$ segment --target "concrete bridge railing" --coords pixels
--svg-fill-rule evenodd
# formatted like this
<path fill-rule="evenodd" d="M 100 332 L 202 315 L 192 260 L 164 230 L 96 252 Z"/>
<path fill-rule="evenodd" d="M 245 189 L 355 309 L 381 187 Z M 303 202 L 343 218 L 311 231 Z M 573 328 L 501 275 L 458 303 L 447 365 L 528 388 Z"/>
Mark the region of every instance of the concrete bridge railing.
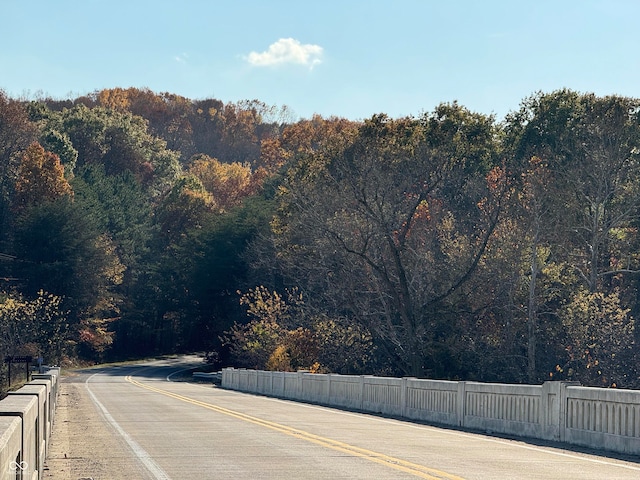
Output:
<path fill-rule="evenodd" d="M 227 368 L 222 371 L 222 384 L 224 388 L 326 405 L 443 425 L 523 437 L 554 441 L 627 454 L 640 455 L 640 391 L 582 387 L 577 382 L 546 382 L 541 385 L 521 385 L 430 380 L 411 378 L 396 378 L 326 374 L 312 374 L 304 372 L 272 372 Z"/>
<path fill-rule="evenodd" d="M 48 447 L 58 394 L 58 381 L 61 370 L 57 367 L 44 367 L 41 372 L 32 374 L 32 380 L 19 389 L 8 394 L 0 403 L 0 480 L 37 480 L 43 478 L 43 470 Z"/>

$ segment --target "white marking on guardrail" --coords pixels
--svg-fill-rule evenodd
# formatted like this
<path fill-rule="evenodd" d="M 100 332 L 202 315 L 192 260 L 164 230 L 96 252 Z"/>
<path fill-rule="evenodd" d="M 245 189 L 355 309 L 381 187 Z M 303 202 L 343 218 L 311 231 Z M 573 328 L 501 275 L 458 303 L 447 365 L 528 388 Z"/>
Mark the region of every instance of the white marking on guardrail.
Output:
<path fill-rule="evenodd" d="M 131 438 L 128 434 L 116 421 L 104 406 L 97 398 L 91 390 L 89 386 L 89 382 L 97 373 L 90 376 L 85 382 L 85 386 L 93 402 L 101 411 L 105 418 L 127 443 L 136 456 L 150 473 L 158 480 L 171 480 L 169 476 L 137 442 Z"/>
<path fill-rule="evenodd" d="M 174 372 L 173 372 L 166 377 L 166 381 L 170 382 L 172 381 L 171 378 L 172 376 L 185 371 L 192 370 L 197 367 L 193 366 L 192 367 L 181 369 Z"/>

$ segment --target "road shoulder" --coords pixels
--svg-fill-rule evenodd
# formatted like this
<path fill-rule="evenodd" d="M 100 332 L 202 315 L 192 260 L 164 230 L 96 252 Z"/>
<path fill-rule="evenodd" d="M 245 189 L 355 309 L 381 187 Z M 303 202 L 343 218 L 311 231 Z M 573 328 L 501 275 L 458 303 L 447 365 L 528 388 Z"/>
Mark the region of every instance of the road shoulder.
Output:
<path fill-rule="evenodd" d="M 140 466 L 127 444 L 105 420 L 104 416 L 93 402 L 85 385 L 87 374 L 77 374 L 64 378 L 60 383 L 60 393 L 43 478 L 51 480 L 77 480 L 81 478 L 112 480 L 125 480 L 150 478 L 148 472 Z"/>

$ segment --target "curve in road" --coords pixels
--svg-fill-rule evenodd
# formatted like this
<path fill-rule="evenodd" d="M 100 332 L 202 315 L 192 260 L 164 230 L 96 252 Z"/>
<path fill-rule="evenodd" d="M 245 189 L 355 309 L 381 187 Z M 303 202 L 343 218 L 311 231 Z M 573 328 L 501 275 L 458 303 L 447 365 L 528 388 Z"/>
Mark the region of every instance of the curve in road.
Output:
<path fill-rule="evenodd" d="M 202 364 L 199 358 L 161 359 L 141 364 L 79 371 L 61 383 L 63 411 L 54 427 L 47 479 L 59 480 L 86 477 L 114 480 L 136 478 L 163 480 L 182 478 L 215 479 L 359 479 L 382 478 L 392 480 L 414 478 L 449 480 L 498 479 L 637 479 L 640 475 L 640 466 L 636 458 L 613 458 L 590 453 L 447 429 L 231 391 L 206 385 L 177 380 L 180 373 Z"/>

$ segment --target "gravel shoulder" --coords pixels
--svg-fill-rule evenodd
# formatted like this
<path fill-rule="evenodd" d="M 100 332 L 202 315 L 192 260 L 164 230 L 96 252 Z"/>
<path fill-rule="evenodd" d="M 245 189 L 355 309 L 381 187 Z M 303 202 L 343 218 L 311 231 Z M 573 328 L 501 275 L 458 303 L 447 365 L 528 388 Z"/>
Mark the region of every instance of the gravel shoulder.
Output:
<path fill-rule="evenodd" d="M 93 402 L 85 385 L 88 374 L 72 374 L 61 380 L 59 398 L 43 478 L 51 480 L 76 480 L 85 479 L 118 480 L 147 479 L 151 478 L 146 470 L 138 462 L 126 443 L 110 424 L 106 422 L 103 414 Z"/>

